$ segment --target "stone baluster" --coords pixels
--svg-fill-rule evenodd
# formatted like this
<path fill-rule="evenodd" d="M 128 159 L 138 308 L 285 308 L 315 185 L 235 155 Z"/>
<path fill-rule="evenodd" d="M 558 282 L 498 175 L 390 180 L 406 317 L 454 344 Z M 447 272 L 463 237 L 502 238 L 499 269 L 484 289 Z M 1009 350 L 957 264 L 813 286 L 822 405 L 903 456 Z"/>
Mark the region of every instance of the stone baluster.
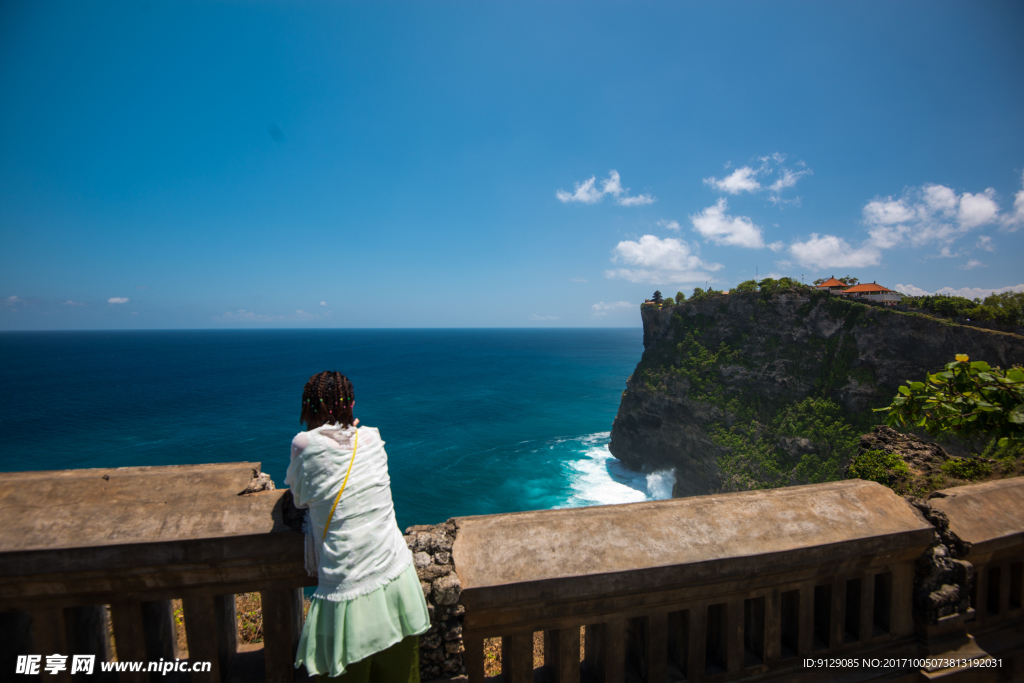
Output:
<path fill-rule="evenodd" d="M 266 677 L 266 683 L 289 683 L 294 680 L 294 662 L 299 639 L 303 624 L 303 589 L 261 590 L 261 601 L 263 613 L 264 650 Z"/>
<path fill-rule="evenodd" d="M 576 626 L 571 627 L 544 631 L 544 664 L 552 683 L 579 683 L 580 677 L 580 629 Z"/>

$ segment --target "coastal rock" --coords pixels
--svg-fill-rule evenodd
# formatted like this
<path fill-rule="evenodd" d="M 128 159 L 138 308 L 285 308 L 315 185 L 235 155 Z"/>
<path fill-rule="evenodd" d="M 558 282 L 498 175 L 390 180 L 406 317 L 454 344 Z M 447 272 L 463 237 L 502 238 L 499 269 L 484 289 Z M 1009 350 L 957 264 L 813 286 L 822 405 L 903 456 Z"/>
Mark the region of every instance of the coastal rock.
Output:
<path fill-rule="evenodd" d="M 846 418 L 851 431 L 871 408 L 888 404 L 903 381 L 924 379 L 926 373 L 938 371 L 959 352 L 1001 367 L 1024 363 L 1024 336 L 958 325 L 929 317 L 863 304 L 820 292 L 806 293 L 793 290 L 774 294 L 750 293 L 716 294 L 675 306 L 641 306 L 645 350 L 625 389 L 610 435 L 610 453 L 636 471 L 676 470 L 673 496 L 688 496 L 748 488 L 754 485 L 787 485 L 804 483 L 800 460 L 828 460 L 831 440 L 827 435 L 809 439 L 806 424 L 778 420 L 784 411 L 809 398 L 828 398 Z M 775 475 L 770 467 L 760 471 L 757 460 L 766 449 L 785 471 Z M 744 430 L 745 453 L 733 438 L 736 429 Z"/>

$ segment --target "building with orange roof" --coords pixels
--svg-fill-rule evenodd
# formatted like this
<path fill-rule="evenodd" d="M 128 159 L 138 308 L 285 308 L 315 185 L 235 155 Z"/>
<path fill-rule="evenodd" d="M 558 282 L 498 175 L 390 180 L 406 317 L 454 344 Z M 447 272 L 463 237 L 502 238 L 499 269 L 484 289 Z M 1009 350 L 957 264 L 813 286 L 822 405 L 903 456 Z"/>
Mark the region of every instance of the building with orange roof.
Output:
<path fill-rule="evenodd" d="M 848 285 L 832 276 L 831 278 L 816 286 L 820 291 L 822 289 L 832 291 L 841 291 L 846 289 Z"/>
<path fill-rule="evenodd" d="M 858 284 L 845 289 L 842 293 L 843 295 L 871 300 L 890 305 L 894 305 L 900 301 L 902 296 L 898 293 L 874 282 Z"/>

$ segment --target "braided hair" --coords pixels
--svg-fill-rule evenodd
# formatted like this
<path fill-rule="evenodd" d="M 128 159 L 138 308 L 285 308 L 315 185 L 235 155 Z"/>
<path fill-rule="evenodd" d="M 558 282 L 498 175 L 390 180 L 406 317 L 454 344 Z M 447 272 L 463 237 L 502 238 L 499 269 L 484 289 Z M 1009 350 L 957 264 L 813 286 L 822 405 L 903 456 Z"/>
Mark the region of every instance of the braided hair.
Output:
<path fill-rule="evenodd" d="M 337 371 L 325 371 L 312 376 L 306 384 L 303 393 L 302 407 L 300 415 L 300 423 L 305 423 L 308 430 L 327 424 L 341 424 L 344 428 L 353 424 L 352 408 L 354 404 L 354 391 L 349 379 Z"/>

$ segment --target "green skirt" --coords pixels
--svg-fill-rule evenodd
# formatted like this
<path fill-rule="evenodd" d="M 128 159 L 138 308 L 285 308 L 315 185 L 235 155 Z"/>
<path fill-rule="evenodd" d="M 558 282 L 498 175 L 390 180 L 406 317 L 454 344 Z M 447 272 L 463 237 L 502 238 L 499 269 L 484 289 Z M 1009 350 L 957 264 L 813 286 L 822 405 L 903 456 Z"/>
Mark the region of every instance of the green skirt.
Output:
<path fill-rule="evenodd" d="M 368 594 L 340 602 L 313 597 L 300 639 L 295 664 L 296 668 L 304 665 L 310 675 L 324 675 L 335 677 L 344 673 L 349 665 L 390 647 L 407 637 L 425 633 L 430 626 L 426 604 L 415 568 L 410 564 L 396 579 Z"/>

